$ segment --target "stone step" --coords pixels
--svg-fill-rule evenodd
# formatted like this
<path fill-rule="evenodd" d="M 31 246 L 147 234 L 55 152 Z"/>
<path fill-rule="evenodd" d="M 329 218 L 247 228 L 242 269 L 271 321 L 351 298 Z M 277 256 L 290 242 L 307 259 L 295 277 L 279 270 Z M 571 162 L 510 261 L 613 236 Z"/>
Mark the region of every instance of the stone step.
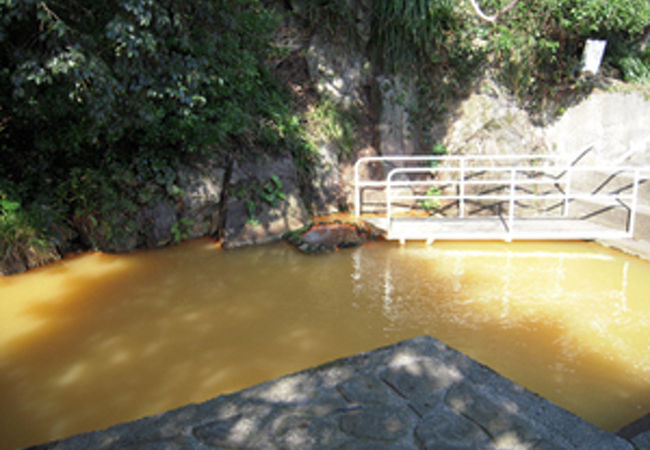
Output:
<path fill-rule="evenodd" d="M 576 172 L 572 174 L 571 185 L 571 192 L 608 194 L 621 192 L 619 193 L 631 194 L 633 191 L 634 177 L 628 173 L 622 173 L 597 171 L 599 172 Z M 641 205 L 646 205 L 650 206 L 650 172 L 641 178 L 638 190 L 638 203 Z"/>
<path fill-rule="evenodd" d="M 618 193 L 633 194 L 634 177 L 628 172 L 623 173 L 602 171 L 594 172 L 576 172 L 572 173 L 571 193 L 590 193 L 605 194 Z M 587 200 L 572 200 L 570 208 L 572 217 L 590 216 L 590 220 L 600 224 L 620 229 L 625 229 L 629 214 L 627 209 L 605 199 L 594 198 Z M 636 214 L 634 226 L 634 239 L 650 239 L 650 179 L 646 178 L 649 174 L 643 174 L 638 187 Z M 630 207 L 632 202 L 626 202 Z"/>
<path fill-rule="evenodd" d="M 597 198 L 592 200 L 575 200 L 570 203 L 570 216 L 574 217 L 587 218 L 593 222 L 620 230 L 625 230 L 627 226 L 627 222 L 629 218 L 629 211 L 625 208 Z M 650 240 L 650 206 L 646 203 L 637 205 L 634 227 L 634 238 L 639 239 Z"/>

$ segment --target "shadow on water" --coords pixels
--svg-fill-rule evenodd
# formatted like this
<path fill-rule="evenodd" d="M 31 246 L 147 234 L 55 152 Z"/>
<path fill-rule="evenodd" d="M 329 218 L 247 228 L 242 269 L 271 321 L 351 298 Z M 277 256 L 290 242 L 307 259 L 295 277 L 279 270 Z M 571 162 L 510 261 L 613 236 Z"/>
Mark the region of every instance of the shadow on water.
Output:
<path fill-rule="evenodd" d="M 211 241 L 203 240 L 168 249 L 120 256 L 102 255 L 104 272 L 82 258 L 51 267 L 53 277 L 67 276 L 60 286 L 26 305 L 20 314 L 39 325 L 0 344 L 0 432 L 3 448 L 40 442 L 197 402 L 330 360 L 423 334 L 435 336 L 518 382 L 599 425 L 613 429 L 645 413 L 635 406 L 650 404 L 648 367 L 630 368 L 629 356 L 610 352 L 575 333 L 573 321 L 567 324 L 561 316 L 539 313 L 516 302 L 514 293 L 510 303 L 473 298 L 472 290 L 490 289 L 496 275 L 419 250 L 388 245 L 375 245 L 318 257 L 301 255 L 281 245 L 222 252 Z M 625 406 L 623 411 L 612 408 L 612 404 Z M 19 283 L 10 277 L 9 284 Z"/>

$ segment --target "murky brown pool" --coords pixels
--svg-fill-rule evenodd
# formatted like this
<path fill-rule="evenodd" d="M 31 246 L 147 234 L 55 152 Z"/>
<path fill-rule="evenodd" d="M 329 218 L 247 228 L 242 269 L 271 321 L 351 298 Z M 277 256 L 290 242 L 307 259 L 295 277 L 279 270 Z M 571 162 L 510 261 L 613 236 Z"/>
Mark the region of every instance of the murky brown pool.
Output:
<path fill-rule="evenodd" d="M 321 256 L 305 256 L 282 244 L 224 252 L 209 240 L 199 240 L 168 249 L 121 255 L 86 254 L 22 275 L 0 278 L 0 449 L 33 444 L 159 412 L 191 402 L 197 402 L 323 362 L 423 334 L 432 335 L 605 429 L 614 429 L 650 411 L 650 264 L 588 243 L 438 243 L 428 247 L 418 243 L 401 246 L 383 243 Z"/>

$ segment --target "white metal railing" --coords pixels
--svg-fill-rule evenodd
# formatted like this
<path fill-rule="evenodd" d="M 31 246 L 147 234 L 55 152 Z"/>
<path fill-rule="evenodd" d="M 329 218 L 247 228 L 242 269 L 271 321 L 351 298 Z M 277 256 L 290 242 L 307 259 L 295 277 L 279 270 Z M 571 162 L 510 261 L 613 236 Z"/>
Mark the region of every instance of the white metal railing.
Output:
<path fill-rule="evenodd" d="M 430 162 L 443 163 L 456 163 L 459 167 L 464 168 L 470 167 L 472 162 L 495 161 L 541 161 L 553 164 L 561 163 L 565 160 L 555 155 L 457 155 L 441 156 L 425 155 L 405 156 L 380 156 L 362 157 L 355 163 L 354 170 L 354 193 L 355 217 L 359 218 L 361 211 L 361 190 L 366 187 L 385 188 L 387 184 L 387 179 L 383 180 L 362 180 L 360 177 L 360 168 L 365 164 L 376 162 L 392 162 L 405 164 Z M 436 168 L 430 168 L 432 171 Z"/>
<path fill-rule="evenodd" d="M 586 166 L 576 166 L 552 155 L 501 155 L 495 156 L 481 155 L 477 156 L 453 156 L 369 157 L 360 159 L 355 166 L 355 215 L 359 218 L 361 211 L 361 191 L 364 187 L 385 188 L 386 196 L 386 219 L 388 236 L 391 236 L 394 215 L 393 204 L 399 201 L 417 202 L 432 199 L 457 206 L 457 218 L 466 218 L 466 202 L 492 201 L 500 206 L 507 203 L 507 214 L 498 216 L 506 225 L 505 238 L 509 240 L 515 235 L 516 209 L 520 203 L 541 200 L 557 201 L 557 207 L 562 209 L 561 217 L 568 219 L 571 202 L 581 200 L 604 205 L 608 208 L 621 207 L 628 211 L 624 234 L 614 234 L 619 237 L 633 237 L 642 172 L 650 173 L 649 167 L 611 166 L 596 165 Z M 612 174 L 612 178 L 623 174 L 632 182 L 604 194 L 600 186 L 592 192 L 575 191 L 572 187 L 573 179 L 576 174 L 584 174 L 591 172 L 602 176 L 603 173 Z M 360 163 L 374 162 L 417 163 L 435 161 L 441 164 L 453 163 L 454 167 L 396 167 L 390 170 L 383 181 L 360 180 L 359 169 Z M 446 192 L 434 195 L 413 193 L 405 194 L 396 188 L 407 188 L 426 187 L 443 187 Z M 527 188 L 545 186 L 552 188 L 539 193 Z M 490 166 L 485 163 L 506 161 L 511 164 L 499 166 Z M 409 179 L 413 175 L 420 175 L 418 180 Z M 478 193 L 471 187 L 483 187 Z M 444 174 L 444 179 L 430 178 Z M 532 161 L 544 164 L 531 166 Z M 395 179 L 401 175 L 408 179 Z M 482 178 L 476 179 L 479 174 Z"/>

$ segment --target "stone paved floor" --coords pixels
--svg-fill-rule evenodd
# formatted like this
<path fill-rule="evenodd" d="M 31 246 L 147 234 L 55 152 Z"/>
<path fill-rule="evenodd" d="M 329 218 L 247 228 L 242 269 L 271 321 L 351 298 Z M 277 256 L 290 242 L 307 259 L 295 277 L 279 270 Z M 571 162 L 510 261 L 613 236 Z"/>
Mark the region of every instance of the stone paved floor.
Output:
<path fill-rule="evenodd" d="M 384 348 L 343 359 L 246 389 L 237 393 L 221 396 L 201 404 L 186 406 L 166 413 L 41 446 L 48 449 L 99 449 L 110 448 L 156 450 L 161 449 L 318 449 L 439 449 L 511 448 L 532 449 L 634 449 L 629 441 L 603 430 L 535 395 L 431 337 L 419 337 Z"/>

